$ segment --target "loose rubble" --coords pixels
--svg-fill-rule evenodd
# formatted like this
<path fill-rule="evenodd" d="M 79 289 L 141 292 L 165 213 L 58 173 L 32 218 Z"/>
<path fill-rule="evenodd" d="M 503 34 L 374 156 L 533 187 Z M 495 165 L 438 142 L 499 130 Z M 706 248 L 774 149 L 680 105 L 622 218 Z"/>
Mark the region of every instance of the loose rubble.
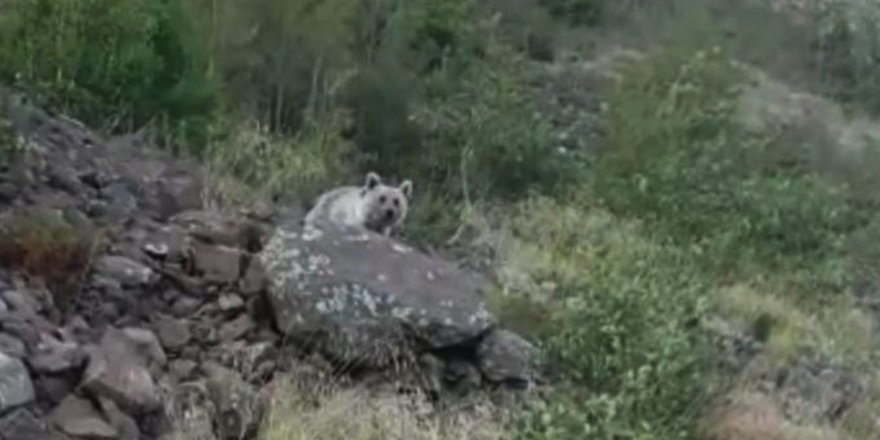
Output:
<path fill-rule="evenodd" d="M 39 277 L 15 267 L 0 267 L 0 440 L 175 439 L 178 422 L 200 414 L 213 422 L 212 439 L 253 438 L 277 376 L 284 374 L 324 377 L 344 364 L 354 379 L 369 377 L 401 382 L 405 374 L 385 367 L 407 365 L 420 370 L 418 384 L 435 392 L 468 390 L 532 380 L 531 352 L 515 335 L 500 331 L 480 296 L 485 282 L 452 265 L 379 235 L 328 227 L 302 232 L 296 216 L 235 215 L 206 210 L 202 205 L 203 179 L 198 166 L 143 144 L 137 136 L 104 137 L 69 119 L 52 117 L 31 108 L 15 108 L 17 126 L 29 140 L 27 154 L 8 166 L 0 166 L 0 227 L 30 207 L 37 207 L 79 230 L 102 231 L 86 270 L 73 276 L 68 297 L 40 283 Z M 202 401 L 200 408 L 181 414 L 181 402 Z M 61 308 L 61 300 L 70 301 L 71 307 Z"/>

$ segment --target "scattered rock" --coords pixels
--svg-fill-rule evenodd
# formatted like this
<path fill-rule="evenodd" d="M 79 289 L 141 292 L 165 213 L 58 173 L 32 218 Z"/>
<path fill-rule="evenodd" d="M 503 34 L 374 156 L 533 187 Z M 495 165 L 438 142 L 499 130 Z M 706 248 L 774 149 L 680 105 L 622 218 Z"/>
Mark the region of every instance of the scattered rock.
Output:
<path fill-rule="evenodd" d="M 104 398 L 99 398 L 99 405 L 109 420 L 110 424 L 118 433 L 117 440 L 139 440 L 142 436 L 135 420 L 120 410 L 116 404 L 112 400 Z"/>
<path fill-rule="evenodd" d="M 49 343 L 44 343 L 37 352 L 28 357 L 28 363 L 33 370 L 40 373 L 56 374 L 69 370 L 78 368 L 86 361 L 86 354 L 77 343 L 69 342 L 63 343 L 59 342 L 53 342 Z"/>
<path fill-rule="evenodd" d="M 244 300 L 239 296 L 235 294 L 231 293 L 229 294 L 225 294 L 220 296 L 218 303 L 221 310 L 225 312 L 238 311 L 244 308 L 245 304 Z"/>
<path fill-rule="evenodd" d="M 117 281 L 124 287 L 137 287 L 149 285 L 156 281 L 156 276 L 152 269 L 144 265 L 129 258 L 121 256 L 104 256 L 99 258 L 96 264 L 96 272 L 106 277 Z"/>
<path fill-rule="evenodd" d="M 184 320 L 165 318 L 159 320 L 155 326 L 158 337 L 164 347 L 168 350 L 176 351 L 189 343 L 192 337 L 188 324 Z"/>
<path fill-rule="evenodd" d="M 537 352 L 532 345 L 516 334 L 505 330 L 495 330 L 489 334 L 482 340 L 477 349 L 477 356 L 480 370 L 488 380 L 496 382 L 513 381 L 519 383 L 528 383 L 531 378 L 533 361 Z"/>
<path fill-rule="evenodd" d="M 21 360 L 14 358 L 0 352 L 0 415 L 10 409 L 27 404 L 34 400 L 35 396 L 33 385 L 28 372 L 24 364 Z"/>
<path fill-rule="evenodd" d="M 241 273 L 242 261 L 242 255 L 241 251 L 230 247 L 206 244 L 197 240 L 192 243 L 191 254 L 193 267 L 191 272 L 201 276 L 208 282 L 224 284 L 231 284 L 237 281 Z"/>
<path fill-rule="evenodd" d="M 121 331 L 111 327 L 106 330 L 103 337 L 99 348 L 92 354 L 90 362 L 83 376 L 82 387 L 98 396 L 108 397 L 124 409 L 138 413 L 151 411 L 159 408 L 160 404 L 157 388 L 141 357 L 134 348 L 131 340 Z"/>
<path fill-rule="evenodd" d="M 40 308 L 39 304 L 35 299 L 23 294 L 17 290 L 7 290 L 0 293 L 0 297 L 9 308 L 14 312 L 20 315 L 27 316 L 35 315 Z"/>
<path fill-rule="evenodd" d="M 164 366 L 167 362 L 167 357 L 157 336 L 151 330 L 136 328 L 125 328 L 122 331 L 134 344 L 138 352 L 148 359 L 160 366 Z"/>
<path fill-rule="evenodd" d="M 97 440 L 117 440 L 118 431 L 103 419 L 98 411 L 90 401 L 80 398 L 74 395 L 70 395 L 62 401 L 60 405 L 49 415 L 50 420 L 65 433 L 71 436 Z"/>
<path fill-rule="evenodd" d="M 158 189 L 157 193 L 158 203 L 158 214 L 161 219 L 167 219 L 183 211 L 197 209 L 201 208 L 202 202 L 202 193 L 203 189 L 201 180 L 198 177 L 191 174 L 180 172 L 174 173 L 166 173 L 157 180 Z"/>
<path fill-rule="evenodd" d="M 222 325 L 219 332 L 220 339 L 224 341 L 229 341 L 241 338 L 251 331 L 256 328 L 256 325 L 247 314 L 242 314 L 237 318 Z"/>
<path fill-rule="evenodd" d="M 185 296 L 181 296 L 175 299 L 171 307 L 171 311 L 174 316 L 181 318 L 188 316 L 196 312 L 201 305 L 201 301 L 191 297 Z"/>
<path fill-rule="evenodd" d="M 23 409 L 16 409 L 0 419 L 0 440 L 69 440 L 66 436 L 52 429 L 49 424 L 38 418 L 30 411 Z"/>
<path fill-rule="evenodd" d="M 2 353 L 15 358 L 23 358 L 26 354 L 26 348 L 24 343 L 19 339 L 6 333 L 0 333 L 0 353 Z"/>
<path fill-rule="evenodd" d="M 183 226 L 191 236 L 203 242 L 252 251 L 258 249 L 265 233 L 263 229 L 248 220 L 231 217 L 215 211 L 187 211 L 179 214 L 171 219 L 172 224 Z"/>
<path fill-rule="evenodd" d="M 240 284 L 240 290 L 243 295 L 248 296 L 252 296 L 256 295 L 264 290 L 266 286 L 266 276 L 264 268 L 259 259 L 253 258 L 250 262 Z"/>
<path fill-rule="evenodd" d="M 132 215 L 139 207 L 138 199 L 130 189 L 128 183 L 120 180 L 109 184 L 100 190 L 100 195 L 107 202 L 106 206 L 108 214 L 118 217 L 127 217 Z"/>
<path fill-rule="evenodd" d="M 173 361 L 169 365 L 169 371 L 174 378 L 178 380 L 185 380 L 191 378 L 198 367 L 197 363 L 194 361 L 186 359 L 178 359 Z"/>

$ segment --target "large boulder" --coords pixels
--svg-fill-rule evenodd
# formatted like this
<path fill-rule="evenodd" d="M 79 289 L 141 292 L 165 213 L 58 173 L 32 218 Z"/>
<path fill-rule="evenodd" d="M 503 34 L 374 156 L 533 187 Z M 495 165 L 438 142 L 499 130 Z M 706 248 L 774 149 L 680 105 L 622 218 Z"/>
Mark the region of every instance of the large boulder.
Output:
<path fill-rule="evenodd" d="M 278 227 L 259 257 L 268 281 L 267 290 L 277 325 L 282 332 L 292 337 L 316 342 L 323 351 L 341 361 L 380 367 L 411 349 L 438 349 L 474 344 L 496 324 L 482 299 L 483 281 L 462 271 L 452 264 L 426 255 L 381 235 L 359 229 L 328 224 L 304 229 L 295 221 L 289 221 Z"/>

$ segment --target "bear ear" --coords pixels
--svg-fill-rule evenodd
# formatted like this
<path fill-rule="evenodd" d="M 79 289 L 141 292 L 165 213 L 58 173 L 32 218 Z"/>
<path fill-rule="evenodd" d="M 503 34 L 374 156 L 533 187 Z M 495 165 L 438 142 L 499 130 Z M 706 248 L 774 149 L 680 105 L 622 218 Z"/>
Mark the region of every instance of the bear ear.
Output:
<path fill-rule="evenodd" d="M 409 199 L 412 197 L 412 182 L 409 180 L 405 180 L 400 186 L 399 188 L 406 198 Z"/>
<path fill-rule="evenodd" d="M 381 184 L 381 180 L 378 174 L 374 172 L 368 172 L 365 185 L 365 189 L 373 189 Z"/>

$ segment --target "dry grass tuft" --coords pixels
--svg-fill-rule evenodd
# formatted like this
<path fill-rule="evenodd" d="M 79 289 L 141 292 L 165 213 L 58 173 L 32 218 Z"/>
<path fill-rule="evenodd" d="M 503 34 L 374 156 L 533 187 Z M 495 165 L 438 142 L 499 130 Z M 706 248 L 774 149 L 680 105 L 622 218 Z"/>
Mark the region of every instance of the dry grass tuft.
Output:
<path fill-rule="evenodd" d="M 488 403 L 476 403 L 465 409 L 458 409 L 441 414 L 436 412 L 423 398 L 397 395 L 373 394 L 361 389 L 341 389 L 332 385 L 303 385 L 291 380 L 285 380 L 276 391 L 260 436 L 261 440 L 438 440 L 498 440 L 509 437 L 504 428 L 504 424 L 498 410 Z"/>
<path fill-rule="evenodd" d="M 43 280 L 53 296 L 54 303 L 62 313 L 67 312 L 73 304 L 81 282 L 90 266 L 92 258 L 101 242 L 101 236 L 97 231 L 90 229 L 78 229 L 71 225 L 58 213 L 45 210 L 31 210 L 17 213 L 7 219 L 0 228 L 0 264 L 23 272 L 28 276 Z"/>
<path fill-rule="evenodd" d="M 815 427 L 796 426 L 787 421 L 778 406 L 768 398 L 758 395 L 744 394 L 736 397 L 732 403 L 717 410 L 704 422 L 703 431 L 701 437 L 707 440 L 834 440 L 838 438 L 836 434 L 826 429 Z"/>

